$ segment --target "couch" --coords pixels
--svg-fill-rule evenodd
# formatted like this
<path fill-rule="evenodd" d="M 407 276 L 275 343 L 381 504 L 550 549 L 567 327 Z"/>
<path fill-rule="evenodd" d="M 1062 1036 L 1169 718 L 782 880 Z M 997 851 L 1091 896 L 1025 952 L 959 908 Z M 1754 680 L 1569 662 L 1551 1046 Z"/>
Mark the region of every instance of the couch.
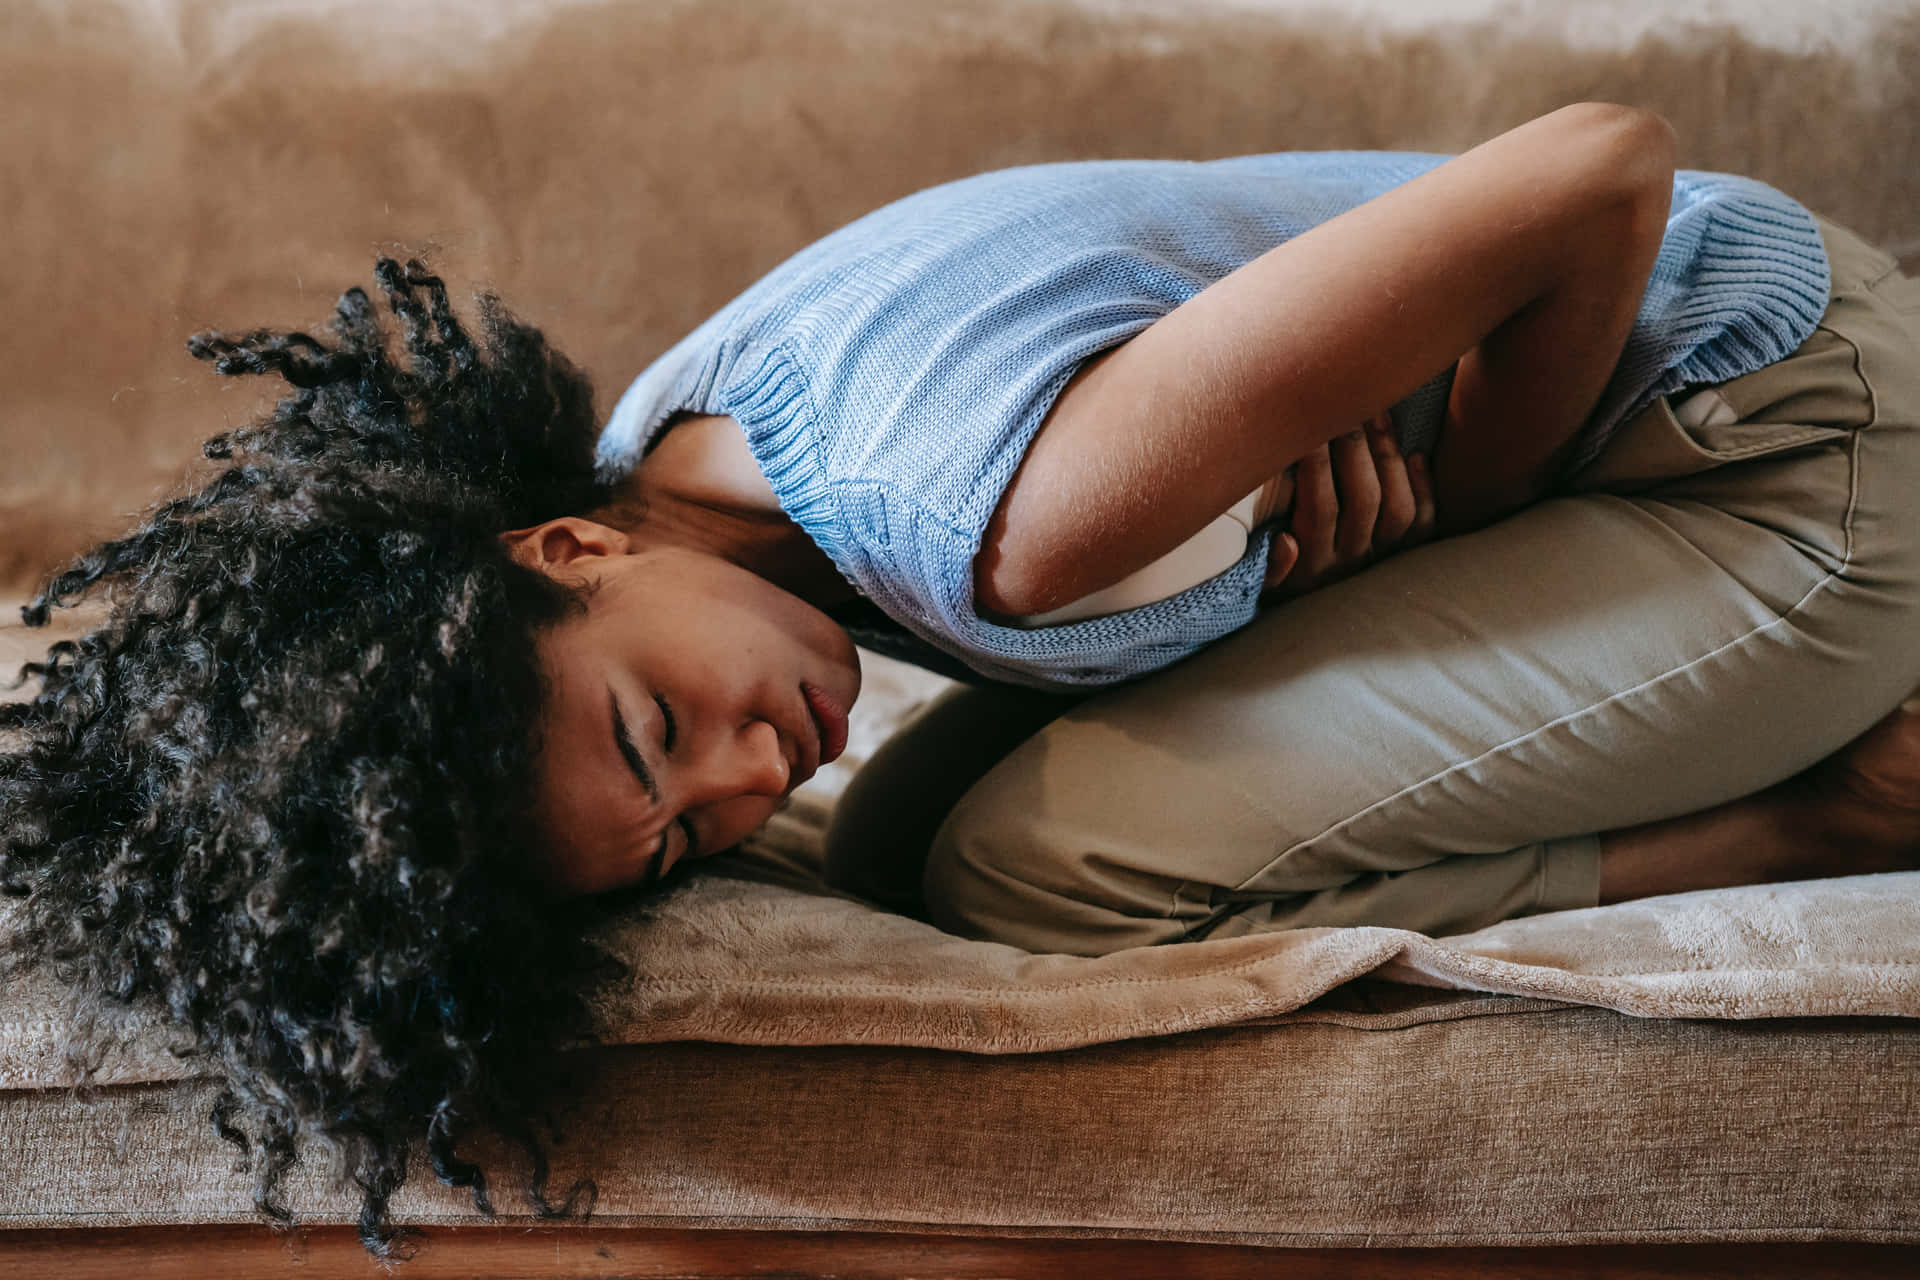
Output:
<path fill-rule="evenodd" d="M 1728 891 L 1516 921 L 1455 940 L 1365 928 L 1203 944 L 1103 963 L 962 944 L 820 879 L 828 836 L 867 759 L 951 692 L 941 678 L 873 656 L 851 746 L 750 847 L 606 939 L 649 956 L 649 981 L 600 995 L 601 1034 L 568 1050 L 582 1083 L 557 1105 L 556 1183 L 593 1175 L 601 1195 L 590 1225 L 547 1225 L 505 1192 L 497 1224 L 417 1168 L 394 1212 L 429 1231 L 415 1274 L 1356 1274 L 1914 1274 L 1920 1255 L 1920 885 L 1912 875 Z M 0 218 L 15 254 L 0 290 L 12 328 L 0 354 L 0 592 L 22 600 L 46 571 L 179 482 L 203 437 L 248 418 L 265 388 L 221 381 L 184 353 L 201 328 L 317 323 L 382 250 L 426 249 L 448 280 L 492 287 L 595 377 L 603 409 L 650 359 L 785 255 L 889 199 L 982 170 L 1050 160 L 1370 147 L 1453 152 L 1567 102 L 1589 98 L 1651 106 L 1676 125 L 1683 165 L 1761 177 L 1920 267 L 1920 12 L 1905 0 L 1697 5 L 1682 18 L 1650 0 L 1349 0 L 664 0 L 660 3 L 42 0 L 0 11 L 0 74 L 14 126 L 0 136 Z M 31 985 L 0 996 L 0 1271 L 91 1276 L 134 1259 L 153 1276 L 306 1267 L 312 1274 L 370 1274 L 351 1237 L 356 1201 L 306 1165 L 288 1188 L 304 1233 L 284 1240 L 256 1224 L 244 1179 L 206 1121 L 213 1087 L 168 1054 L 165 1027 L 138 1022 L 90 1092 L 76 1097 L 53 1054 L 60 993 Z M 0 644 L 9 670 L 50 637 L 6 626 Z"/>

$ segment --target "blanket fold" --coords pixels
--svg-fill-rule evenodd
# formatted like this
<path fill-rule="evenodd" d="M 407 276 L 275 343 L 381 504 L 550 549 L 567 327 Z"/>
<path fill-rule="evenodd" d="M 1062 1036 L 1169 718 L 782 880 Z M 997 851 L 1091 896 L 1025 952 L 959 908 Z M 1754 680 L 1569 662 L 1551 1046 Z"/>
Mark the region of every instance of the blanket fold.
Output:
<path fill-rule="evenodd" d="M 600 926 L 593 939 L 629 966 L 629 975 L 593 993 L 598 1044 L 635 1044 L 693 1040 L 756 1045 L 888 1045 L 989 1054 L 1034 1053 L 1309 1014 L 1306 1007 L 1359 978 L 1522 999 L 1486 1002 L 1475 1013 L 1533 1011 L 1546 1002 L 1600 1006 L 1638 1017 L 1736 1019 L 1824 1016 L 1920 1017 L 1920 873 L 1899 873 L 1694 892 L 1505 921 L 1473 933 L 1443 939 L 1386 927 L 1305 929 L 1118 952 L 1104 957 L 1030 954 L 1001 944 L 966 940 L 842 895 L 752 877 L 752 864 L 735 862 Z M 9 992 L 0 1011 L 0 1088 L 48 1087 L 69 1077 L 54 1055 L 61 993 L 37 979 Z M 128 1023 L 128 1046 L 97 1077 L 103 1083 L 180 1078 L 194 1071 L 169 1054 L 167 1033 L 136 1018 Z M 1404 1008 L 1381 1025 L 1405 1025 Z M 1455 1016 L 1438 1000 L 1433 1016 Z"/>
<path fill-rule="evenodd" d="M 808 895 L 789 886 L 715 876 L 693 882 L 640 917 L 620 920 L 599 939 L 636 969 L 596 997 L 604 1038 L 653 1041 L 687 1039 L 762 1044 L 890 1044 L 990 1053 L 1036 1052 L 1241 1023 L 1290 1013 L 1359 977 L 1598 1006 L 1641 1017 L 1738 1019 L 1846 1015 L 1920 1016 L 1920 873 L 1900 873 L 1695 892 L 1505 921 L 1473 933 L 1441 939 L 1391 927 L 1306 929 L 1119 952 L 1103 957 L 1033 955 L 998 944 L 969 941 L 841 897 Z"/>

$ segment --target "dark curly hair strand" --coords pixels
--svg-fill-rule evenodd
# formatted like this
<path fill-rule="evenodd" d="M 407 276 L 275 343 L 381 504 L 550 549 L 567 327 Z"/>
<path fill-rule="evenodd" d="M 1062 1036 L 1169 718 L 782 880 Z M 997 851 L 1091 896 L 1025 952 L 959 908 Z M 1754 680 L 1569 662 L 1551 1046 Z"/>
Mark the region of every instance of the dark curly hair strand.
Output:
<path fill-rule="evenodd" d="M 533 1161 L 527 1195 L 542 1217 L 568 1216 L 595 1188 L 582 1181 L 557 1208 L 545 1198 L 546 1155 L 526 1116 L 552 1077 L 553 1045 L 586 1026 L 582 977 L 614 963 L 589 949 L 534 882 L 531 781 L 543 684 L 533 639 L 582 603 L 574 593 L 509 558 L 499 533 L 605 503 L 590 462 L 596 424 L 588 380 L 488 293 L 480 298 L 480 342 L 460 326 L 443 284 L 417 261 L 379 260 L 374 275 L 401 330 L 404 363 L 364 290 L 339 298 L 332 345 L 300 332 L 195 335 L 188 349 L 224 374 L 276 374 L 293 388 L 259 423 L 212 438 L 203 452 L 223 467 L 195 490 L 154 507 L 133 531 L 78 558 L 22 610 L 32 627 L 99 590 L 111 606 L 105 622 L 22 669 L 38 693 L 0 711 L 0 889 L 20 899 L 8 967 L 44 967 L 71 984 L 77 1019 L 66 1054 L 87 1079 L 110 1047 L 107 1027 L 133 1008 L 160 1008 L 225 1081 L 212 1126 L 251 1157 L 256 1207 L 281 1224 L 293 1221 L 276 1189 L 312 1143 L 360 1190 L 360 1239 L 379 1257 L 409 1256 L 387 1213 L 418 1137 L 437 1176 L 493 1214 L 483 1170 L 455 1155 L 456 1138 L 482 1123 L 520 1146 Z"/>

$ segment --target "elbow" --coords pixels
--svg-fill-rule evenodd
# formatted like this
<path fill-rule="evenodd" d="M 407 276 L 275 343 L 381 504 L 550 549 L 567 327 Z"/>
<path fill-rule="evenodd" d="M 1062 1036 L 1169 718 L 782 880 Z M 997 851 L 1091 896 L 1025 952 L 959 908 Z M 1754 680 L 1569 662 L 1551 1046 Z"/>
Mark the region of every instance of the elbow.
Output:
<path fill-rule="evenodd" d="M 1677 135 L 1671 124 L 1660 114 L 1650 109 L 1625 104 L 1591 101 L 1571 104 L 1552 114 L 1562 119 L 1567 126 L 1629 139 L 1643 145 L 1665 146 L 1670 153 L 1677 145 Z"/>
<path fill-rule="evenodd" d="M 988 621 L 1005 624 L 1010 620 L 1039 615 L 1053 606 L 1050 595 L 1028 574 L 1023 574 L 991 539 L 976 556 L 973 568 L 975 611 Z"/>
<path fill-rule="evenodd" d="M 1576 129 L 1589 149 L 1591 171 L 1608 198 L 1633 207 L 1664 223 L 1670 204 L 1678 147 L 1677 131 L 1661 114 L 1644 108 L 1614 103 L 1586 102 L 1563 108 L 1570 128 Z"/>
<path fill-rule="evenodd" d="M 1657 113 L 1639 108 L 1623 108 L 1629 115 L 1620 122 L 1620 134 L 1613 147 L 1616 161 L 1630 197 L 1638 204 L 1654 204 L 1663 225 L 1670 204 L 1678 149 L 1677 133 L 1669 121 Z"/>

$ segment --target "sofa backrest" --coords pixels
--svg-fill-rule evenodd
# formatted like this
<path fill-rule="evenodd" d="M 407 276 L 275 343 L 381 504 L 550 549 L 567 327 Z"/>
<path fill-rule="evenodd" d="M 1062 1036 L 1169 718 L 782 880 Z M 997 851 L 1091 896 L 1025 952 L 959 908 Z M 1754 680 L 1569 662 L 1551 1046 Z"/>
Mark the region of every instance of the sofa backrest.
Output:
<path fill-rule="evenodd" d="M 765 270 L 827 231 L 910 191 L 987 169 L 1052 160 L 1136 156 L 1202 159 L 1265 150 L 1375 147 L 1453 152 L 1579 97 L 1631 102 L 1661 110 L 1679 129 L 1683 165 L 1750 173 L 1902 253 L 1920 253 L 1920 79 L 1920 14 L 1901 0 L 1743 6 L 1740 19 L 1674 19 L 1658 0 L 1523 6 L 1516 0 L 1195 0 L 766 0 L 628 5 L 560 0 L 309 0 L 39 0 L 0 9 L 0 74 L 10 127 L 0 132 L 0 218 L 12 252 L 0 298 L 10 329 L 0 355 L 0 587 L 20 588 L 181 481 L 203 438 L 251 417 L 269 389 L 254 379 L 225 382 L 184 352 L 187 335 L 206 328 L 322 327 L 340 290 L 369 280 L 373 257 L 399 247 L 425 251 L 462 294 L 489 284 L 597 379 L 601 412 L 651 359 Z"/>

